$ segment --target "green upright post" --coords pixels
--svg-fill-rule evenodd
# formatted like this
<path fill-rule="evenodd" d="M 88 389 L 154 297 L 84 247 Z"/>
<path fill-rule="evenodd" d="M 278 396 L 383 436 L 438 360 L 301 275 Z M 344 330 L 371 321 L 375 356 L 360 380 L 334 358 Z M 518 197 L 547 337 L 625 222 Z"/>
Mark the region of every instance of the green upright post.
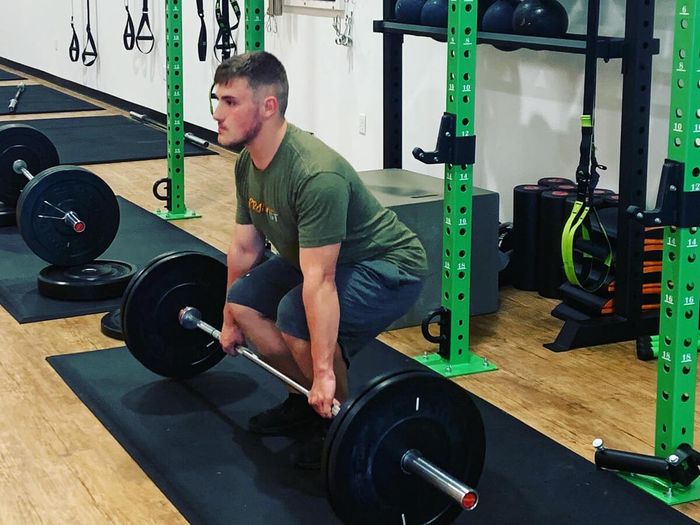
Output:
<path fill-rule="evenodd" d="M 444 203 L 442 289 L 441 304 L 449 313 L 450 354 L 447 358 L 438 353 L 421 356 L 419 360 L 434 370 L 448 377 L 495 370 L 495 365 L 469 351 L 470 289 L 472 222 L 473 166 L 468 164 L 453 165 L 448 163 L 445 167 L 444 192 Z M 474 136 L 475 94 L 477 44 L 477 0 L 449 0 L 447 36 L 447 71 L 446 112 L 456 116 L 456 137 Z"/>
<path fill-rule="evenodd" d="M 245 2 L 245 48 L 247 52 L 258 51 L 264 50 L 264 0 L 251 0 Z"/>
<path fill-rule="evenodd" d="M 698 265 L 698 226 L 680 227 L 665 227 L 662 272 L 662 287 L 657 384 L 655 456 L 668 457 L 682 443 L 693 445 L 696 390 L 698 319 L 698 291 L 700 287 L 700 269 Z M 684 165 L 683 186 L 670 188 L 671 192 L 682 191 L 689 195 L 700 190 L 700 130 L 700 0 L 677 0 L 675 12 L 673 64 L 669 130 L 668 159 Z M 626 478 L 646 491 L 670 504 L 677 504 L 700 499 L 700 484 L 697 480 L 689 486 L 685 487 L 652 477 L 624 474 Z"/>
<path fill-rule="evenodd" d="M 167 0 L 166 9 L 166 75 L 167 97 L 167 151 L 169 196 L 165 210 L 157 210 L 156 214 L 165 219 L 170 220 L 191 218 L 200 216 L 196 212 L 187 209 L 184 199 L 185 193 L 184 174 L 184 152 L 185 140 L 184 121 L 182 49 L 182 23 L 181 0 Z"/>

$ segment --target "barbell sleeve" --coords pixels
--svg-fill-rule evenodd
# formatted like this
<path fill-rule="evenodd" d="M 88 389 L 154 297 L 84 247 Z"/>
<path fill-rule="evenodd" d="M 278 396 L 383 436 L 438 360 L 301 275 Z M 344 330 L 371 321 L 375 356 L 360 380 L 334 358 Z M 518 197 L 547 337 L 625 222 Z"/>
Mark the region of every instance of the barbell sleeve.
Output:
<path fill-rule="evenodd" d="M 199 310 L 193 307 L 185 307 L 179 313 L 179 321 L 182 326 L 187 329 L 197 328 L 205 332 L 215 339 L 220 342 L 221 332 L 217 329 L 202 320 Z M 309 390 L 273 367 L 264 361 L 256 354 L 244 346 L 236 345 L 236 351 L 252 362 L 268 371 L 299 392 L 309 397 Z M 336 416 L 340 409 L 340 407 L 338 403 L 334 402 L 331 409 L 332 415 Z"/>
<path fill-rule="evenodd" d="M 35 177 L 28 171 L 26 161 L 19 159 L 14 161 L 12 167 L 14 172 L 18 174 L 22 174 L 30 181 Z"/>
<path fill-rule="evenodd" d="M 18 88 L 14 97 L 10 99 L 8 106 L 8 112 L 12 113 L 14 112 L 19 101 L 20 96 L 24 92 L 25 88 L 25 84 L 21 83 Z"/>
<path fill-rule="evenodd" d="M 464 483 L 458 480 L 423 457 L 417 450 L 408 450 L 403 456 L 401 460 L 401 466 L 404 471 L 418 476 L 444 493 L 454 500 L 465 510 L 472 510 L 477 506 L 479 498 L 477 491 Z"/>

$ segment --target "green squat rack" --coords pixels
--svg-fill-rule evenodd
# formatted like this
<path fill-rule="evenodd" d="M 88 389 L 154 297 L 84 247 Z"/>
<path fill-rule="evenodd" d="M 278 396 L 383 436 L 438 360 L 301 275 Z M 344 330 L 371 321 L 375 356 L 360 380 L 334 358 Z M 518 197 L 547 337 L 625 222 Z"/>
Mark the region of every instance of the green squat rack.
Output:
<path fill-rule="evenodd" d="M 495 370 L 495 365 L 469 351 L 469 324 L 472 222 L 473 168 L 475 159 L 476 139 L 474 130 L 477 33 L 477 0 L 449 0 L 447 35 L 447 74 L 446 111 L 442 117 L 435 151 L 427 152 L 417 147 L 412 152 L 416 159 L 427 164 L 445 164 L 444 189 L 442 273 L 441 284 L 441 308 L 430 314 L 423 322 L 423 334 L 430 341 L 439 343 L 439 352 L 418 357 L 419 361 L 442 375 L 449 377 Z M 428 326 L 435 318 L 439 318 L 440 335 L 436 337 L 429 333 Z"/>
<path fill-rule="evenodd" d="M 167 178 L 157 180 L 152 189 L 156 198 L 166 201 L 165 209 L 156 211 L 156 214 L 165 219 L 170 220 L 193 218 L 201 216 L 186 207 L 184 177 L 185 173 L 184 158 L 185 135 L 184 124 L 183 80 L 182 19 L 181 0 L 167 0 L 166 9 L 166 75 L 167 97 Z M 245 4 L 245 43 L 246 51 L 254 51 L 264 49 L 264 37 L 263 0 L 252 0 Z M 158 194 L 158 188 L 164 184 L 166 188 L 166 196 Z"/>
<path fill-rule="evenodd" d="M 668 157 L 663 166 L 656 209 L 647 212 L 633 206 L 628 211 L 646 226 L 665 226 L 662 271 L 662 295 L 658 344 L 655 456 L 606 449 L 600 439 L 594 440 L 596 465 L 601 468 L 617 471 L 632 483 L 669 504 L 678 504 L 700 499 L 700 484 L 696 481 L 700 472 L 700 455 L 693 447 L 696 389 L 698 329 L 698 292 L 700 288 L 700 263 L 697 259 L 700 218 L 700 126 L 700 0 L 676 0 L 675 6 L 674 43 L 669 128 Z"/>
<path fill-rule="evenodd" d="M 167 178 L 156 181 L 153 188 L 153 192 L 156 198 L 166 201 L 165 209 L 156 211 L 157 215 L 168 220 L 185 219 L 201 216 L 185 206 L 184 161 L 185 134 L 184 127 L 184 110 L 183 93 L 184 89 L 182 41 L 182 19 L 181 0 L 167 0 L 166 7 L 166 76 L 167 98 Z M 164 183 L 166 187 L 166 196 L 158 195 L 158 187 Z"/>

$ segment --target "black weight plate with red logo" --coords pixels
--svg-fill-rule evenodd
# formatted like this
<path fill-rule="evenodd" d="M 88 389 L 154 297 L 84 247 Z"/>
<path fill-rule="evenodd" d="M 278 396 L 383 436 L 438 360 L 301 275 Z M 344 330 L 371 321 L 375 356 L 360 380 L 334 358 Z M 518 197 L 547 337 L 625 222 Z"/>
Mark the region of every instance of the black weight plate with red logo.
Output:
<path fill-rule="evenodd" d="M 122 330 L 127 347 L 133 356 L 147 368 L 158 375 L 174 378 L 188 378 L 203 372 L 215 365 L 226 355 L 218 343 L 207 334 L 199 330 L 188 330 L 179 325 L 178 314 L 186 305 L 200 309 L 204 322 L 216 327 L 222 326 L 227 279 L 226 265 L 211 256 L 202 253 L 186 251 L 161 255 L 147 264 L 134 278 L 126 289 L 121 306 Z"/>
<path fill-rule="evenodd" d="M 334 419 L 325 442 L 324 471 L 329 500 L 335 512 L 345 523 L 353 525 L 388 524 L 435 524 L 452 522 L 463 510 L 450 497 L 416 476 L 405 472 L 400 465 L 403 455 L 409 450 L 417 450 L 424 458 L 472 488 L 476 488 L 482 471 L 485 454 L 485 437 L 481 415 L 468 393 L 454 383 L 429 370 L 402 370 L 377 380 L 355 399 L 344 404 L 340 412 Z"/>
<path fill-rule="evenodd" d="M 52 264 L 59 266 L 74 266 L 91 262 L 105 252 L 115 238 L 119 226 L 120 214 L 118 202 L 110 187 L 100 177 L 81 167 L 66 165 L 46 169 L 32 179 L 25 187 L 17 203 L 17 221 L 20 232 L 27 245 L 39 257 Z M 73 214 L 80 222 L 76 224 L 70 222 L 68 214 Z"/>
<path fill-rule="evenodd" d="M 11 207 L 15 206 L 22 190 L 29 181 L 22 173 L 16 173 L 13 168 L 15 161 L 22 160 L 26 164 L 26 168 L 33 176 L 48 168 L 59 165 L 59 155 L 54 145 L 48 137 L 35 128 L 22 124 L 8 124 L 0 127 L 0 201 Z"/>

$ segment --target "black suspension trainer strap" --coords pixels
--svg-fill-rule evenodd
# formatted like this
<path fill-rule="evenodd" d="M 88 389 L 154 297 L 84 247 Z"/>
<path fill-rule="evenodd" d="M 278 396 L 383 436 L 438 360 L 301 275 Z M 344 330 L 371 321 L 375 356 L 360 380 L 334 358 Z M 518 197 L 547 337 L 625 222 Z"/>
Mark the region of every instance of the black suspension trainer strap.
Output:
<path fill-rule="evenodd" d="M 145 54 L 149 54 L 153 50 L 155 43 L 155 39 L 150 26 L 149 15 L 148 0 L 143 0 L 142 16 L 140 20 L 136 37 L 136 45 L 139 51 Z"/>
<path fill-rule="evenodd" d="M 205 21 L 204 16 L 204 11 L 203 0 L 197 0 L 197 12 L 200 19 L 200 30 L 198 40 L 198 55 L 199 61 L 206 61 L 207 43 L 207 33 Z"/>
<path fill-rule="evenodd" d="M 71 13 L 70 24 L 72 32 L 72 36 L 69 47 L 69 57 L 72 62 L 77 62 L 80 58 L 79 41 L 77 33 L 75 29 L 74 21 L 74 17 L 73 0 L 71 0 Z"/>
<path fill-rule="evenodd" d="M 128 0 L 125 0 L 124 4 L 127 16 L 127 20 L 123 34 L 123 43 L 126 50 L 133 50 L 135 43 L 135 30 L 133 20 L 129 8 Z"/>
<path fill-rule="evenodd" d="M 237 47 L 235 31 L 238 29 L 241 18 L 241 11 L 237 0 L 220 0 L 216 0 L 215 7 L 215 16 L 219 28 L 214 48 L 215 55 L 220 62 L 230 57 L 232 53 L 237 55 Z M 234 14 L 236 20 L 234 24 L 230 26 L 229 11 L 229 2 Z M 220 57 L 215 53 L 220 50 Z"/>
<path fill-rule="evenodd" d="M 96 45 L 92 33 L 91 28 L 90 5 L 90 0 L 86 0 L 87 8 L 86 38 L 86 41 L 83 50 L 82 57 L 82 61 L 85 66 L 90 66 L 94 64 L 98 56 Z"/>
<path fill-rule="evenodd" d="M 594 192 L 600 176 L 598 172 L 607 168 L 597 162 L 594 134 L 594 120 L 597 74 L 597 53 L 600 0 L 590 0 L 587 25 L 587 41 L 585 59 L 585 71 L 583 113 L 581 120 L 580 160 L 576 171 L 577 195 L 573 208 L 563 229 L 561 245 L 565 274 L 569 282 L 593 293 L 604 285 L 609 276 L 612 263 L 612 250 L 609 239 L 599 217 L 593 201 Z M 580 259 L 578 272 L 574 258 L 574 245 L 579 238 L 583 239 L 584 243 L 589 241 L 592 221 L 596 223 L 606 244 L 607 251 L 604 259 L 595 257 L 583 250 L 583 257 Z"/>

